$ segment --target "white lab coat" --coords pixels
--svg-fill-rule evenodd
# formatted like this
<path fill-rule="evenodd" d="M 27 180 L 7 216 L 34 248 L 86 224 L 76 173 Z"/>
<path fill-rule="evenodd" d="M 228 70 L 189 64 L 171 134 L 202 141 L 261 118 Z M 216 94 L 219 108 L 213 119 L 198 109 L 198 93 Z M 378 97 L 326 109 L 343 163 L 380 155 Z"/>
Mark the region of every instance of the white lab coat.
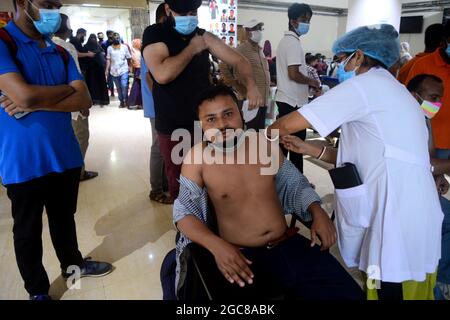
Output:
<path fill-rule="evenodd" d="M 322 136 L 326 136 L 340 126 L 342 130 L 338 154 L 337 167 L 346 162 L 355 163 L 363 182 L 362 186 L 344 190 L 336 190 L 336 221 L 339 248 L 347 266 L 357 267 L 368 274 L 369 278 L 389 282 L 401 282 L 409 280 L 424 281 L 427 274 L 435 272 L 440 258 L 441 248 L 441 232 L 443 216 L 431 170 L 428 146 L 428 133 L 420 107 L 404 86 L 399 83 L 388 71 L 380 68 L 374 68 L 367 72 L 343 83 L 298 111 L 303 115 Z"/>

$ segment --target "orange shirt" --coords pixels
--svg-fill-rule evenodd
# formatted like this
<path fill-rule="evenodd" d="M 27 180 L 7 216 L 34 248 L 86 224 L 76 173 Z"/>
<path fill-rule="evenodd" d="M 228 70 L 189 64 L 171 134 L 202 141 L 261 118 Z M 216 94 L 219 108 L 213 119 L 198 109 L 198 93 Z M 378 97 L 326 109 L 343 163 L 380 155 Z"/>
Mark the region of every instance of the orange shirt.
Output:
<path fill-rule="evenodd" d="M 406 84 L 414 77 L 420 74 L 430 74 L 441 78 L 444 84 L 444 96 L 442 100 L 443 105 L 437 115 L 432 120 L 432 126 L 434 141 L 437 149 L 450 149 L 450 64 L 445 61 L 441 54 L 441 49 L 438 49 L 433 53 L 419 59 L 417 61 L 412 68 L 407 78 Z"/>
<path fill-rule="evenodd" d="M 419 59 L 431 53 L 422 52 L 422 53 L 417 54 L 414 58 L 407 62 L 400 70 L 398 77 L 398 81 L 405 85 L 407 85 L 406 81 L 408 76 L 411 69 L 417 61 Z"/>

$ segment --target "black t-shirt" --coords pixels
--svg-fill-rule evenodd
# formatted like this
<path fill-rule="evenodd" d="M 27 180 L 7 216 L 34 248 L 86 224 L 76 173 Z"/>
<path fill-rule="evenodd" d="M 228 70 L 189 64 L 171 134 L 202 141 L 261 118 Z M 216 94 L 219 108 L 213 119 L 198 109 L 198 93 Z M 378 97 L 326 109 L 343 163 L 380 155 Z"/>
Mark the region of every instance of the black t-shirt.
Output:
<path fill-rule="evenodd" d="M 74 37 L 73 36 L 70 40 L 70 43 L 76 48 L 77 52 L 82 53 L 87 53 L 88 51 L 83 47 L 82 43 L 78 38 Z M 88 58 L 78 58 L 80 66 L 83 72 L 87 67 L 88 65 Z"/>
<path fill-rule="evenodd" d="M 206 50 L 195 56 L 187 66 L 175 80 L 165 85 L 160 84 L 153 78 L 154 82 L 153 95 L 155 105 L 156 121 L 156 130 L 164 134 L 170 134 L 177 129 L 182 128 L 193 131 L 194 127 L 194 123 L 197 119 L 196 112 L 196 102 L 199 94 L 210 85 L 210 75 L 209 52 Z M 205 30 L 197 28 L 196 32 L 189 36 L 183 36 L 176 31 L 169 23 L 150 25 L 144 32 L 143 39 L 142 52 L 149 44 L 159 43 L 163 43 L 167 46 L 170 56 L 175 56 L 181 53 L 189 44 L 191 39 L 197 34 L 203 34 Z"/>

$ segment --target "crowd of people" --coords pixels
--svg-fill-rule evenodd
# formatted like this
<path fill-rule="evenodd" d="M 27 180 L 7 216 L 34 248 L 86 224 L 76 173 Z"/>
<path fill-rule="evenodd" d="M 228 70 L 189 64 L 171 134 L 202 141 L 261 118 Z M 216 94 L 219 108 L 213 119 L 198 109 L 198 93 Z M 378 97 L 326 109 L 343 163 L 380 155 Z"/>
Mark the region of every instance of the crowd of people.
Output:
<path fill-rule="evenodd" d="M 187 248 L 194 242 L 208 251 L 207 257 L 222 281 L 215 283 L 225 297 L 265 297 L 267 283 L 272 283 L 284 298 L 369 300 L 450 299 L 450 201 L 444 197 L 450 186 L 444 175 L 450 174 L 450 23 L 433 25 L 425 31 L 425 51 L 412 58 L 407 44 L 400 44 L 398 32 L 391 25 L 363 26 L 344 34 L 335 41 L 331 61 L 321 54 L 305 53 L 301 39 L 315 26 L 311 20 L 314 13 L 309 5 L 293 3 L 287 11 L 288 30 L 284 33 L 273 58 L 270 42 L 261 46 L 265 22 L 255 18 L 245 23 L 246 38 L 235 50 L 213 34 L 198 27 L 197 11 L 203 1 L 166 0 L 156 10 L 156 23 L 146 28 L 141 40 L 135 39 L 129 48 L 114 31 L 90 35 L 86 45 L 87 30 L 79 29 L 73 38 L 69 17 L 59 13 L 62 1 L 15 0 L 16 18 L 0 32 L 0 91 L 0 175 L 12 204 L 14 244 L 18 266 L 31 300 L 48 300 L 49 281 L 42 263 L 42 211 L 46 207 L 53 243 L 65 278 L 71 275 L 67 267 L 78 266 L 82 276 L 104 276 L 113 270 L 109 263 L 83 259 L 78 247 L 74 220 L 79 182 L 98 175 L 84 169 L 83 160 L 89 137 L 89 109 L 94 104 L 107 106 L 116 86 L 120 107 L 142 106 L 153 130 L 150 160 L 150 200 L 173 206 L 173 219 L 177 232 L 174 270 L 163 270 L 170 280 L 162 282 L 165 297 L 184 300 L 189 273 Z M 304 170 L 304 155 L 335 165 L 331 175 L 335 191 L 335 222 L 323 208 L 321 199 Z M 347 267 L 357 267 L 367 280 L 363 289 L 328 250 L 336 243 Z M 306 140 L 308 128 L 316 130 L 323 138 L 340 130 L 339 146 L 318 145 Z M 292 215 L 310 228 L 311 240 L 301 236 L 295 226 L 287 227 L 286 214 Z M 276 85 L 277 120 L 268 126 L 267 116 L 271 98 L 271 87 Z M 340 83 L 331 89 L 322 82 L 323 77 L 334 78 Z M 193 141 L 198 128 L 204 133 L 203 141 Z M 135 79 L 129 91 L 130 71 Z M 260 149 L 252 148 L 252 140 Z"/>

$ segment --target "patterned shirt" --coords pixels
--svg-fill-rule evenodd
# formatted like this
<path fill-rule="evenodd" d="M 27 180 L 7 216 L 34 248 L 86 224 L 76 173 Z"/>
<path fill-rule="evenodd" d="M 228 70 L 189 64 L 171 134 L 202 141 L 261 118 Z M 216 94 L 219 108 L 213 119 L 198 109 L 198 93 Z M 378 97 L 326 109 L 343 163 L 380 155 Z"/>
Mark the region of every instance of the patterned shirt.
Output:
<path fill-rule="evenodd" d="M 276 176 L 276 190 L 281 204 L 285 214 L 294 214 L 305 221 L 311 221 L 312 217 L 308 211 L 309 206 L 315 202 L 321 203 L 320 197 L 314 190 L 306 177 L 298 171 L 294 165 L 289 160 L 285 159 Z M 180 176 L 180 190 L 178 198 L 175 201 L 173 211 L 173 219 L 175 226 L 181 220 L 190 215 L 199 219 L 203 223 L 208 224 L 208 196 L 206 187 L 202 188 L 192 181 L 183 176 Z M 187 272 L 183 252 L 186 247 L 191 241 L 187 236 L 180 232 L 176 247 L 176 258 L 177 262 L 176 273 L 176 293 L 184 282 Z"/>

